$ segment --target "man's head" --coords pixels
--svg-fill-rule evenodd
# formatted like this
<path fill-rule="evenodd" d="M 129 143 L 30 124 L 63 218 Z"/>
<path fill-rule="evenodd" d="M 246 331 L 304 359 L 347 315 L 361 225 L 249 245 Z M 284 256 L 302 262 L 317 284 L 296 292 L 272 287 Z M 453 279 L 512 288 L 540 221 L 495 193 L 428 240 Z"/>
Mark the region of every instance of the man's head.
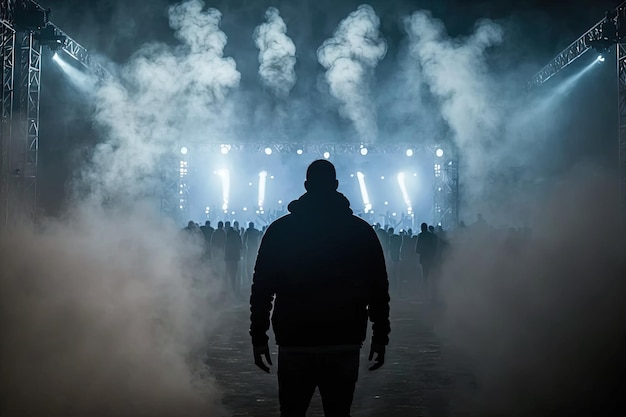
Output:
<path fill-rule="evenodd" d="M 251 229 L 252 229 L 256 226 L 255 225 L 253 222 L 249 222 L 248 228 L 249 227 Z"/>
<path fill-rule="evenodd" d="M 219 221 L 217 227 L 219 228 L 217 229 L 221 229 L 225 226 L 224 225 L 223 221 Z"/>
<path fill-rule="evenodd" d="M 206 222 L 205 220 L 205 225 L 206 227 L 210 227 L 211 223 L 211 222 L 207 220 Z"/>
<path fill-rule="evenodd" d="M 428 227 L 427 223 L 422 223 L 420 227 L 422 232 L 426 232 L 428 231 Z"/>
<path fill-rule="evenodd" d="M 391 235 L 395 234 L 394 233 L 394 228 L 389 228 L 388 230 L 388 234 Z"/>
<path fill-rule="evenodd" d="M 230 221 L 226 221 L 224 224 L 224 228 L 226 229 L 230 229 L 231 225 Z"/>
<path fill-rule="evenodd" d="M 326 160 L 316 160 L 309 165 L 306 174 L 305 189 L 310 192 L 336 191 L 338 187 L 338 182 L 336 178 L 336 171 L 333 164 Z"/>

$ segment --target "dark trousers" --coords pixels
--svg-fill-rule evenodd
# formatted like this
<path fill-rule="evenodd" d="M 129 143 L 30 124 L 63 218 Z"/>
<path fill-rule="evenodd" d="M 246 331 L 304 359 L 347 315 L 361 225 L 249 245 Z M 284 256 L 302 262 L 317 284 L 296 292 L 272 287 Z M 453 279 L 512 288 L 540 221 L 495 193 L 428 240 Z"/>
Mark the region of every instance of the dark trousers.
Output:
<path fill-rule="evenodd" d="M 285 350 L 279 348 L 278 367 L 279 396 L 281 417 L 304 417 L 316 388 L 318 386 L 322 401 L 325 417 L 349 417 L 354 393 L 355 385 L 358 378 L 359 360 L 359 349 L 355 348 L 347 351 L 316 353 Z"/>

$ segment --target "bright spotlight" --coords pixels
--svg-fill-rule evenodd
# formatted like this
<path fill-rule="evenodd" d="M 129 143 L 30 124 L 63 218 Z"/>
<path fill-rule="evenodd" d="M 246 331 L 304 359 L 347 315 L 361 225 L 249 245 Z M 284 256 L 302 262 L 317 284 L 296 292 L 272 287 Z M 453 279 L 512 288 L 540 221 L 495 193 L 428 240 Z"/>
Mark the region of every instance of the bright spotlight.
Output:
<path fill-rule="evenodd" d="M 435 153 L 436 153 L 436 156 L 440 158 L 443 157 L 444 153 L 443 149 L 439 148 L 438 148 Z"/>
<path fill-rule="evenodd" d="M 230 191 L 230 175 L 229 170 L 225 169 L 217 170 L 217 174 L 221 177 L 222 184 L 222 188 L 223 202 L 222 208 L 226 213 L 228 209 Z"/>
<path fill-rule="evenodd" d="M 413 149 L 407 149 L 406 154 L 407 157 L 411 157 L 415 154 L 414 153 Z"/>
<path fill-rule="evenodd" d="M 600 54 L 597 58 L 597 60 L 595 61 L 600 62 L 605 62 L 605 58 L 604 55 Z"/>
<path fill-rule="evenodd" d="M 266 147 L 264 151 L 266 155 L 271 155 L 273 151 L 272 150 L 270 147 Z"/>
<path fill-rule="evenodd" d="M 329 159 L 330 157 L 330 152 L 327 151 L 323 153 L 323 157 L 326 159 Z"/>
<path fill-rule="evenodd" d="M 266 171 L 261 171 L 259 174 L 259 180 L 258 201 L 258 205 L 260 209 L 262 209 L 264 205 L 265 196 L 266 192 L 266 187 L 267 175 L 268 175 Z"/>
<path fill-rule="evenodd" d="M 231 146 L 229 145 L 222 144 L 220 148 L 220 151 L 222 155 L 224 155 L 228 154 L 231 148 Z"/>
<path fill-rule="evenodd" d="M 366 156 L 368 153 L 368 149 L 366 147 L 362 147 L 360 150 L 360 154 L 364 156 Z"/>
<path fill-rule="evenodd" d="M 357 177 L 364 206 L 365 213 L 367 213 L 372 210 L 372 207 L 367 190 L 364 178 L 364 174 L 361 172 L 357 172 Z"/>
<path fill-rule="evenodd" d="M 53 60 L 58 61 L 60 59 L 57 52 L 56 51 L 53 55 Z"/>
<path fill-rule="evenodd" d="M 180 148 L 180 153 L 183 155 L 187 155 L 188 153 L 188 148 L 184 146 Z"/>
<path fill-rule="evenodd" d="M 302 155 L 303 154 L 303 150 L 301 149 L 299 149 L 295 152 L 299 155 Z"/>
<path fill-rule="evenodd" d="M 398 174 L 397 178 L 400 189 L 409 214 L 412 212 L 412 206 L 407 190 L 405 179 L 405 174 L 402 172 Z"/>

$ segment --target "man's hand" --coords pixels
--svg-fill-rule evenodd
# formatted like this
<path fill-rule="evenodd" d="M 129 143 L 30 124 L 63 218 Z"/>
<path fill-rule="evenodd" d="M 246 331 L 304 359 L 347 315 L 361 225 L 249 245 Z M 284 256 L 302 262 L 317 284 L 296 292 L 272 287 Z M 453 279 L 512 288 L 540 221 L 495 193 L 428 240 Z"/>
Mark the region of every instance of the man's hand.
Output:
<path fill-rule="evenodd" d="M 372 371 L 376 370 L 383 366 L 384 362 L 385 352 L 385 345 L 376 344 L 372 343 L 370 352 L 369 357 L 369 361 L 372 361 L 374 359 L 374 355 L 376 352 L 376 356 L 375 363 L 368 370 Z"/>
<path fill-rule="evenodd" d="M 269 365 L 273 365 L 271 359 L 269 348 L 267 344 L 263 346 L 253 346 L 254 361 L 255 365 L 267 373 L 270 373 L 270 369 L 264 362 L 262 358 L 264 355 L 266 360 Z M 384 352 L 384 346 L 383 349 Z"/>

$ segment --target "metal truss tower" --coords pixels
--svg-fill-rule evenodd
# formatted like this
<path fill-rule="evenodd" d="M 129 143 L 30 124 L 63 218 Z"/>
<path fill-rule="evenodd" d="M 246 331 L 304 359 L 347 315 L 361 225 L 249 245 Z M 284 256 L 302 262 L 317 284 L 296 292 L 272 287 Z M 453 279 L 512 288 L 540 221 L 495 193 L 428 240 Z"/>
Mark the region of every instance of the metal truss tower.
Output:
<path fill-rule="evenodd" d="M 626 243 L 626 1 L 612 11 L 607 13 L 606 17 L 595 25 L 558 55 L 549 63 L 532 77 L 529 83 L 530 88 L 540 86 L 592 48 L 604 53 L 608 52 L 611 47 L 615 46 L 617 58 L 617 88 L 618 136 L 617 150 L 618 154 L 618 184 L 620 218 L 623 243 Z"/>
<path fill-rule="evenodd" d="M 41 84 L 42 46 L 47 45 L 64 51 L 101 79 L 108 77 L 108 71 L 92 59 L 87 50 L 47 20 L 48 11 L 33 0 L 0 0 L 0 43 L 2 62 L 2 114 L 0 130 L 0 231 L 18 226 L 25 222 L 34 222 L 37 217 L 37 185 L 38 171 L 40 91 Z"/>

